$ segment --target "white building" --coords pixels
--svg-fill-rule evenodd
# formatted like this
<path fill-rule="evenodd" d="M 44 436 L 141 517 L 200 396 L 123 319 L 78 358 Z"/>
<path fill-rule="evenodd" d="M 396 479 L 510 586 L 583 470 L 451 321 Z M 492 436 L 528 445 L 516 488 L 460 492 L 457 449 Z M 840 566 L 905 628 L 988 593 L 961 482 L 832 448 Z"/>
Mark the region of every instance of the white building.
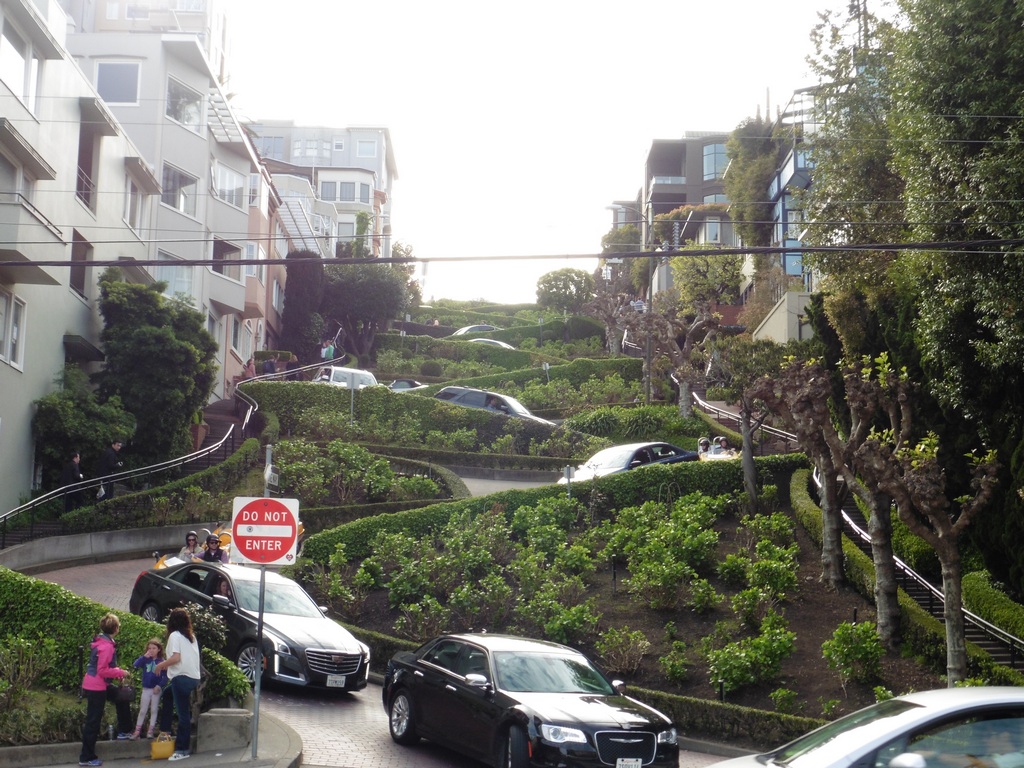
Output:
<path fill-rule="evenodd" d="M 147 259 L 160 183 L 147 161 L 65 49 L 66 16 L 54 1 L 0 0 L 0 394 L 0 511 L 11 509 L 30 493 L 36 480 L 31 425 L 34 401 L 53 391 L 66 359 L 91 371 L 102 357 L 97 347 L 101 321 L 97 309 L 99 268 L 89 266 L 96 261 L 123 261 L 128 279 L 151 279 L 137 264 Z M 67 262 L 72 266 L 52 266 L 43 262 Z"/>

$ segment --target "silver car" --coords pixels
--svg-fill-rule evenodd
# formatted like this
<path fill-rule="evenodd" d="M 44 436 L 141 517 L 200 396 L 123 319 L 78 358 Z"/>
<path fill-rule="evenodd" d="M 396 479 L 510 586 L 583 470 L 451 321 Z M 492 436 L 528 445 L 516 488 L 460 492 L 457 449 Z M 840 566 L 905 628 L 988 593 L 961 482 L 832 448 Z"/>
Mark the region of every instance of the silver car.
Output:
<path fill-rule="evenodd" d="M 1016 687 L 966 687 L 917 692 L 877 703 L 819 728 L 773 751 L 716 763 L 714 768 L 758 768 L 777 766 L 789 768 L 931 768 L 935 767 L 1014 768 L 1024 765 L 1024 689 Z"/>

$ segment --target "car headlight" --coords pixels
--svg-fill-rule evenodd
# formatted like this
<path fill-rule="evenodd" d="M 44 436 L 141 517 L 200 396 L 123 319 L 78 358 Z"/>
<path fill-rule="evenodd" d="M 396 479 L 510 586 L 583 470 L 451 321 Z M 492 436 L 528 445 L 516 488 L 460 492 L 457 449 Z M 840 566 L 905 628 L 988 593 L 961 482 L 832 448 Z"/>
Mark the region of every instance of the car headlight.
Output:
<path fill-rule="evenodd" d="M 272 632 L 267 631 L 264 627 L 264 639 L 270 642 L 273 649 L 276 653 L 284 655 L 294 655 L 288 643 Z"/>
<path fill-rule="evenodd" d="M 657 742 L 661 744 L 670 744 L 672 745 L 677 744 L 677 733 L 676 728 L 672 727 L 670 729 L 660 732 L 657 737 Z"/>
<path fill-rule="evenodd" d="M 586 738 L 583 732 L 579 729 L 553 725 L 541 724 L 541 735 L 546 740 L 555 743 L 586 743 Z"/>

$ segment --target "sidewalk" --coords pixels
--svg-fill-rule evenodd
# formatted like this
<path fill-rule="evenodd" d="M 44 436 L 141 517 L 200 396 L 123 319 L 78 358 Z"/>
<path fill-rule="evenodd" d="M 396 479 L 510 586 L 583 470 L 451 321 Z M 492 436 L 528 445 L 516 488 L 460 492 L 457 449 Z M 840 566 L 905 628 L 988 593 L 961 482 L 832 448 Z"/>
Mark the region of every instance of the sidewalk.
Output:
<path fill-rule="evenodd" d="M 252 758 L 252 745 L 218 751 L 211 750 L 194 752 L 188 760 L 178 762 L 183 768 L 205 768 L 212 766 L 247 765 L 253 768 L 298 768 L 302 762 L 302 742 L 297 733 L 286 724 L 261 712 L 257 745 L 257 758 Z M 0 768 L 34 768 L 38 766 L 49 766 L 53 768 L 77 768 L 81 745 L 77 742 L 72 744 L 8 747 L 0 748 Z M 154 761 L 150 758 L 150 740 L 110 742 L 102 739 L 97 744 L 97 753 L 106 766 L 113 768 L 140 768 L 166 762 Z"/>

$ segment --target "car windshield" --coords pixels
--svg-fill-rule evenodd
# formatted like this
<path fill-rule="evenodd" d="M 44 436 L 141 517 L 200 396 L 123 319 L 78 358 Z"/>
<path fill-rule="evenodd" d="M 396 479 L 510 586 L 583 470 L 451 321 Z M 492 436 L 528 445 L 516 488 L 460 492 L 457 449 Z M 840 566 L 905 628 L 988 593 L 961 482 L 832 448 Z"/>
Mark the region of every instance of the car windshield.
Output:
<path fill-rule="evenodd" d="M 322 616 L 317 605 L 313 601 L 296 583 L 266 583 L 264 600 L 264 612 L 299 617 L 318 617 Z M 243 581 L 235 580 L 234 591 L 237 604 L 243 609 L 254 612 L 259 611 L 259 581 Z"/>
<path fill-rule="evenodd" d="M 624 467 L 633 453 L 633 448 L 623 447 L 620 446 L 607 449 L 599 452 L 590 458 L 583 466 L 593 468 Z"/>
<path fill-rule="evenodd" d="M 530 411 L 518 401 L 514 398 L 509 396 L 503 396 L 503 398 L 513 413 L 530 416 L 532 415 Z"/>
<path fill-rule="evenodd" d="M 516 692 L 565 693 L 579 693 L 613 695 L 615 691 L 604 677 L 583 657 L 579 656 L 544 653 L 496 652 L 494 656 L 498 686 L 501 690 Z"/>
<path fill-rule="evenodd" d="M 850 731 L 882 719 L 897 716 L 908 710 L 920 706 L 903 700 L 891 699 L 853 713 L 826 725 L 796 740 L 765 756 L 773 763 L 780 765 L 786 765 L 836 739 Z"/>

